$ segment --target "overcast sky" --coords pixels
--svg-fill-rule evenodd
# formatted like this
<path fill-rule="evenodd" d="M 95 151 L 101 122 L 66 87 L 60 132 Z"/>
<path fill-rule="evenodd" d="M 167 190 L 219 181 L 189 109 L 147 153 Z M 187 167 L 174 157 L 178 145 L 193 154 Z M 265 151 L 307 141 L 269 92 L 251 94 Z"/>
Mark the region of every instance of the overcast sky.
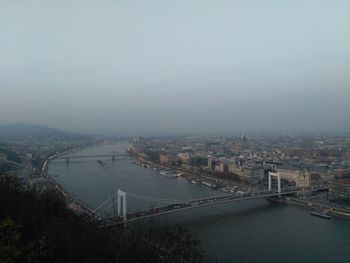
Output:
<path fill-rule="evenodd" d="M 350 1 L 323 0 L 207 0 L 124 0 L 66 0 L 54 1 L 0 0 L 0 123 L 26 122 L 43 124 L 67 130 L 85 132 L 103 132 L 124 131 L 158 133 L 280 131 L 350 131 Z"/>

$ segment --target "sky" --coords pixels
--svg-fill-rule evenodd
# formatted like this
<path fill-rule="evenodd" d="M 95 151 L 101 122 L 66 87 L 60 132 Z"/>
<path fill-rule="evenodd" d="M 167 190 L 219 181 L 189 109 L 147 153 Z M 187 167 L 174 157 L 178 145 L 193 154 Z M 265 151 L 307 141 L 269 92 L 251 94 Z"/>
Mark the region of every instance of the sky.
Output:
<path fill-rule="evenodd" d="M 65 130 L 88 133 L 106 133 L 123 132 L 153 134 L 232 132 L 309 132 L 350 131 L 350 1 L 346 0 L 177 0 L 112 0 L 31 0 L 0 0 L 0 123 L 26 122 L 42 124 Z"/>

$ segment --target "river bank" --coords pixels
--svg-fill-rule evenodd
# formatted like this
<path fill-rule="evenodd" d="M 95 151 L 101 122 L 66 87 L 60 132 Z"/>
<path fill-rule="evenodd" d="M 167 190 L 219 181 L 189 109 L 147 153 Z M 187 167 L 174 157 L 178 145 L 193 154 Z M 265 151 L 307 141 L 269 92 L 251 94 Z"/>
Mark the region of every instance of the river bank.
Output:
<path fill-rule="evenodd" d="M 315 211 L 327 211 L 329 215 L 330 215 L 343 218 L 348 219 L 350 220 L 350 209 L 345 208 L 341 208 L 314 201 L 315 200 L 296 198 L 298 197 L 268 197 L 267 200 L 296 206 L 301 207 L 308 210 Z"/>
<path fill-rule="evenodd" d="M 169 164 L 163 164 L 144 159 L 141 155 L 134 154 L 133 156 L 135 161 L 133 163 L 142 167 L 157 171 L 160 175 L 168 177 L 170 179 L 174 179 L 178 177 L 181 177 L 185 179 L 190 183 L 198 185 L 202 185 L 210 188 L 219 190 L 225 193 L 237 193 L 243 195 L 248 192 L 257 192 L 261 190 L 251 185 L 237 181 L 220 178 L 181 167 Z"/>
<path fill-rule="evenodd" d="M 78 214 L 84 214 L 91 215 L 95 212 L 92 208 L 83 201 L 75 197 L 60 184 L 55 180 L 51 177 L 48 176 L 49 163 L 57 158 L 61 157 L 67 154 L 75 153 L 92 147 L 96 147 L 106 144 L 104 143 L 95 143 L 97 144 L 87 145 L 82 147 L 78 147 L 73 149 L 65 150 L 63 152 L 59 152 L 55 154 L 48 157 L 43 163 L 40 170 L 41 171 L 40 176 L 47 179 L 51 185 L 51 189 L 55 191 L 60 194 L 65 201 L 67 205 L 67 207 L 73 211 Z"/>

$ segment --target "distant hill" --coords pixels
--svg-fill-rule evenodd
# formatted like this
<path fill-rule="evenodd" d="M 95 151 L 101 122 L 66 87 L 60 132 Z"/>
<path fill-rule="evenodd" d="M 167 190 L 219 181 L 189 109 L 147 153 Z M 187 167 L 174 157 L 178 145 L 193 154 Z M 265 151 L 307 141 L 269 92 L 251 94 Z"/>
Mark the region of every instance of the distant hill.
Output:
<path fill-rule="evenodd" d="M 40 134 L 51 135 L 57 134 L 68 133 L 57 129 L 51 128 L 46 126 L 34 124 L 24 123 L 17 123 L 13 124 L 0 124 L 0 135 L 12 135 L 16 134 L 18 135 L 22 134 L 29 135 L 36 135 Z"/>
<path fill-rule="evenodd" d="M 25 123 L 16 123 L 14 124 L 0 124 L 0 141 L 13 140 L 17 138 L 23 140 L 36 138 L 39 139 L 49 138 L 54 139 L 70 138 L 71 139 L 78 138 L 80 139 L 85 138 L 89 138 L 92 136 L 83 135 L 71 132 L 68 132 L 53 128 L 41 125 Z"/>

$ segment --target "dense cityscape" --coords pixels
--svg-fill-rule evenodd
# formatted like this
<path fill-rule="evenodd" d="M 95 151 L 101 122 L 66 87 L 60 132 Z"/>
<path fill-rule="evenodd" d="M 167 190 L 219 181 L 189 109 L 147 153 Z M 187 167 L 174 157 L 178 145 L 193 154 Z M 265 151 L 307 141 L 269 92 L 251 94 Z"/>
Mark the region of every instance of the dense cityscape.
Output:
<path fill-rule="evenodd" d="M 344 204 L 349 203 L 350 167 L 350 139 L 348 135 L 301 135 L 273 134 L 275 135 L 249 137 L 244 135 L 240 136 L 197 136 L 185 138 L 155 139 L 148 140 L 134 139 L 134 150 L 138 155 L 140 160 L 147 163 L 148 160 L 166 167 L 180 170 L 185 174 L 180 174 L 191 179 L 205 175 L 211 180 L 213 187 L 221 187 L 223 191 L 232 190 L 225 187 L 228 181 L 234 185 L 240 183 L 246 188 L 267 185 L 267 178 L 268 172 L 276 172 L 280 174 L 282 180 L 299 188 L 307 188 L 321 186 L 331 189 L 331 193 L 326 199 L 322 196 L 311 196 L 325 202 L 331 200 Z"/>
<path fill-rule="evenodd" d="M 348 134 L 308 135 L 272 134 L 268 135 L 195 135 L 183 137 L 144 138 L 138 137 L 129 139 L 131 146 L 126 150 L 134 159 L 133 163 L 156 171 L 171 180 L 181 176 L 193 184 L 199 184 L 228 193 L 244 194 L 255 189 L 266 189 L 268 185 L 268 172 L 275 172 L 281 176 L 282 187 L 294 187 L 300 189 L 320 188 L 319 192 L 315 192 L 293 199 L 294 203 L 311 207 L 316 210 L 322 209 L 329 214 L 348 216 L 350 210 L 346 210 L 350 201 L 350 138 Z M 100 136 L 90 136 L 68 133 L 44 127 L 32 125 L 19 124 L 1 127 L 1 138 L 0 159 L 1 171 L 18 176 L 23 188 L 32 188 L 40 191 L 50 187 L 53 181 L 46 177 L 42 169 L 45 162 L 50 156 L 79 150 L 89 146 L 109 143 L 116 139 Z M 286 197 L 283 201 L 292 201 L 290 197 Z"/>

